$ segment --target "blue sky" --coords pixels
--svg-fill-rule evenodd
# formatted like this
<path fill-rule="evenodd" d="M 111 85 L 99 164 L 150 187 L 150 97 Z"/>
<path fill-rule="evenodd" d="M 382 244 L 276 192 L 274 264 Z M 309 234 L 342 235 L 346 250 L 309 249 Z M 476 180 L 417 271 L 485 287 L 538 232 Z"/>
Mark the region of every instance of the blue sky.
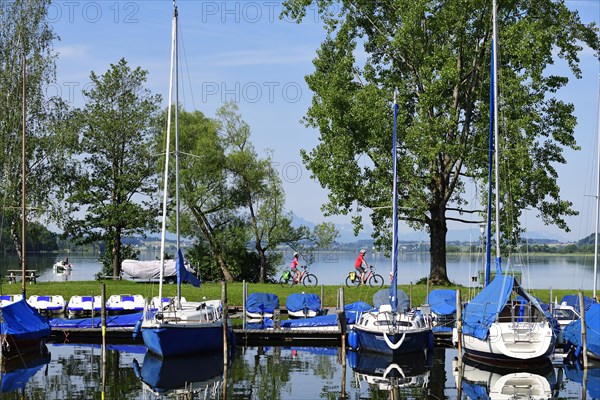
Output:
<path fill-rule="evenodd" d="M 303 166 L 299 154 L 300 149 L 310 149 L 317 144 L 318 132 L 305 127 L 299 122 L 310 105 L 312 96 L 303 78 L 313 71 L 312 59 L 326 34 L 315 10 L 311 10 L 302 24 L 278 19 L 282 7 L 280 1 L 189 1 L 178 1 L 183 44 L 182 53 L 183 66 L 181 101 L 186 109 L 199 109 L 210 117 L 225 100 L 237 100 L 241 113 L 252 129 L 252 142 L 262 155 L 266 149 L 272 149 L 277 168 L 283 178 L 287 199 L 287 208 L 305 219 L 315 222 L 324 220 L 319 207 L 326 201 L 326 193 Z M 51 5 L 49 18 L 61 40 L 54 45 L 59 57 L 57 63 L 57 83 L 49 89 L 49 94 L 59 94 L 74 106 L 82 106 L 81 88 L 88 84 L 91 70 L 101 74 L 120 59 L 125 58 L 131 66 L 140 66 L 149 71 L 148 87 L 154 92 L 163 94 L 165 105 L 168 91 L 172 2 L 168 0 L 145 1 L 57 1 Z M 531 212 L 523 222 L 529 230 L 566 239 L 575 240 L 592 232 L 594 228 L 595 201 L 590 197 L 595 191 L 595 163 L 600 67 L 591 50 L 586 48 L 580 55 L 583 79 L 572 82 L 558 95 L 575 104 L 578 123 L 576 134 L 582 151 L 567 153 L 568 164 L 558 168 L 562 197 L 573 202 L 582 215 L 569 221 L 572 232 L 565 235 L 555 227 L 545 227 Z M 595 0 L 566 1 L 568 7 L 578 10 L 583 22 L 600 21 L 600 2 Z M 333 217 L 328 220 L 338 223 L 349 223 L 349 217 Z M 455 229 L 468 229 L 478 236 L 478 227 L 459 226 Z"/>

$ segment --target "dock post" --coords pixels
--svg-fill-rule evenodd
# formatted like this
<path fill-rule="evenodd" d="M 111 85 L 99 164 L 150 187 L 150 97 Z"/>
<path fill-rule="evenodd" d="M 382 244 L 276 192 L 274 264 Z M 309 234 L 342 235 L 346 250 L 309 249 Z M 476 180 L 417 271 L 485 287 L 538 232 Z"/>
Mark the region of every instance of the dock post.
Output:
<path fill-rule="evenodd" d="M 103 283 L 101 287 L 101 321 L 102 343 L 102 362 L 104 366 L 106 359 L 106 285 Z"/>
<path fill-rule="evenodd" d="M 459 368 L 462 364 L 462 303 L 460 293 L 460 289 L 456 289 L 456 324 L 458 340 L 457 342 L 458 354 L 458 358 Z"/>
<path fill-rule="evenodd" d="M 243 290 L 242 313 L 243 329 L 246 330 L 246 302 L 248 293 L 246 292 L 248 291 L 247 287 L 247 283 L 244 279 L 242 283 L 243 285 Z"/>
<path fill-rule="evenodd" d="M 227 320 L 228 316 L 227 293 L 227 284 L 224 280 L 222 283 L 222 293 L 221 297 L 222 309 L 223 334 L 223 341 L 224 347 L 223 345 L 224 366 L 227 365 L 228 357 L 228 331 Z"/>
<path fill-rule="evenodd" d="M 412 309 L 412 291 L 413 287 L 412 286 L 412 282 L 410 282 L 409 291 L 409 308 Z"/>
<path fill-rule="evenodd" d="M 582 348 L 583 358 L 583 365 L 584 369 L 588 369 L 587 346 L 587 341 L 586 326 L 585 313 L 584 298 L 583 291 L 579 291 L 579 304 L 580 308 L 581 334 L 581 338 L 583 349 Z"/>
<path fill-rule="evenodd" d="M 324 309 L 324 302 L 325 304 L 324 297 L 324 285 L 321 285 L 321 309 Z"/>

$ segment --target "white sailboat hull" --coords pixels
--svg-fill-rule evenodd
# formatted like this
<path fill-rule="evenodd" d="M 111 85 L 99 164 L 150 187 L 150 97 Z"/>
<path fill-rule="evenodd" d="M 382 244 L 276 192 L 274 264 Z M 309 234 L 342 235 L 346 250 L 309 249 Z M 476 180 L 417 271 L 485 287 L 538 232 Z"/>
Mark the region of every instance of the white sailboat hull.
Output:
<path fill-rule="evenodd" d="M 555 344 L 555 338 L 552 327 L 546 322 L 537 323 L 523 322 L 496 322 L 491 325 L 488 337 L 484 339 L 479 339 L 472 336 L 462 335 L 462 348 L 473 357 L 491 359 L 498 361 L 519 361 L 523 360 L 532 361 L 538 359 L 545 359 L 552 354 Z M 453 328 L 453 342 L 458 344 L 458 334 L 456 328 Z"/>

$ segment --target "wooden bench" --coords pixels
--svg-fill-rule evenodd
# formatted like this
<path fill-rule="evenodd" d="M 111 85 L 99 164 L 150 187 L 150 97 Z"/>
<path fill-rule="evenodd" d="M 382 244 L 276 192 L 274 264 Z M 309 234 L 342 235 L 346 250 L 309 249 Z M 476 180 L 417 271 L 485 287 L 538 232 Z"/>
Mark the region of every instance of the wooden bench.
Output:
<path fill-rule="evenodd" d="M 17 279 L 21 277 L 22 275 L 22 270 L 7 270 L 8 276 L 7 274 L 7 279 L 9 284 L 16 283 Z M 37 283 L 37 278 L 41 276 L 37 273 L 37 270 L 26 270 L 25 276 L 26 282 L 27 280 L 30 284 L 33 283 Z"/>

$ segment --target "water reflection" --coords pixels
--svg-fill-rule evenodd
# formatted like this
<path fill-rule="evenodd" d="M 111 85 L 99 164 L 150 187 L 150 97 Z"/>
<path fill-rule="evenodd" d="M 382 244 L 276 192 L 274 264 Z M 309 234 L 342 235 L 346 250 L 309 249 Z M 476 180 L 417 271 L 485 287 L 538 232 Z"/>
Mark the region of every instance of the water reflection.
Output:
<path fill-rule="evenodd" d="M 47 366 L 51 359 L 51 356 L 46 345 L 43 345 L 39 351 L 32 351 L 27 353 L 23 353 L 20 357 L 16 357 L 9 359 L 2 359 L 0 379 L 0 393 L 20 392 L 22 395 L 29 380 L 42 369 Z"/>
<path fill-rule="evenodd" d="M 25 399 L 99 399 L 102 395 L 106 399 L 131 399 L 182 398 L 183 389 L 194 390 L 187 398 L 218 399 L 260 399 L 279 400 L 312 399 L 350 399 L 355 400 L 400 398 L 453 400 L 458 399 L 549 398 L 578 400 L 599 398 L 600 369 L 588 370 L 587 375 L 575 365 L 566 367 L 558 366 L 546 365 L 540 369 L 520 372 L 528 375 L 518 375 L 513 372 L 474 364 L 467 360 L 462 375 L 456 368 L 457 349 L 451 348 L 434 348 L 433 361 L 424 354 L 392 360 L 369 354 L 347 353 L 343 358 L 341 348 L 323 347 L 236 347 L 237 355 L 225 366 L 221 355 L 164 361 L 147 355 L 144 346 L 120 345 L 107 345 L 105 361 L 100 345 L 64 344 L 48 344 L 50 354 L 37 365 L 27 364 L 27 373 L 14 380 L 8 373 L 16 374 L 18 367 L 3 370 L 2 391 L 14 391 L 9 394 L 0 393 L 0 398 L 14 398 L 15 390 L 19 392 L 18 397 Z M 190 382 L 205 382 L 204 390 L 196 391 L 197 385 Z"/>
<path fill-rule="evenodd" d="M 457 360 L 453 361 L 455 373 L 456 385 L 468 399 L 476 400 L 485 399 L 533 399 L 538 400 L 555 398 L 556 392 L 560 385 L 557 381 L 555 371 L 550 360 L 546 363 L 538 367 L 530 369 L 522 369 L 515 373 L 513 368 L 504 368 L 497 366 L 492 366 L 477 362 L 465 356 L 462 365 L 462 375 Z"/>
<path fill-rule="evenodd" d="M 399 398 L 401 392 L 414 395 L 426 395 L 429 382 L 429 372 L 433 365 L 433 352 L 417 352 L 403 355 L 395 358 L 386 355 L 363 352 L 359 353 L 351 351 L 347 356 L 348 362 L 354 373 L 354 377 L 358 385 L 364 382 L 372 389 L 378 391 L 389 392 L 389 398 Z"/>
<path fill-rule="evenodd" d="M 202 394 L 201 398 L 218 398 L 223 388 L 224 359 L 222 353 L 218 354 L 199 355 L 187 357 L 177 357 L 162 359 L 148 352 L 145 356 L 141 368 L 137 360 L 133 360 L 133 367 L 137 377 L 142 381 L 144 391 L 159 395 L 173 395 L 178 397 L 193 398 L 195 394 Z"/>

